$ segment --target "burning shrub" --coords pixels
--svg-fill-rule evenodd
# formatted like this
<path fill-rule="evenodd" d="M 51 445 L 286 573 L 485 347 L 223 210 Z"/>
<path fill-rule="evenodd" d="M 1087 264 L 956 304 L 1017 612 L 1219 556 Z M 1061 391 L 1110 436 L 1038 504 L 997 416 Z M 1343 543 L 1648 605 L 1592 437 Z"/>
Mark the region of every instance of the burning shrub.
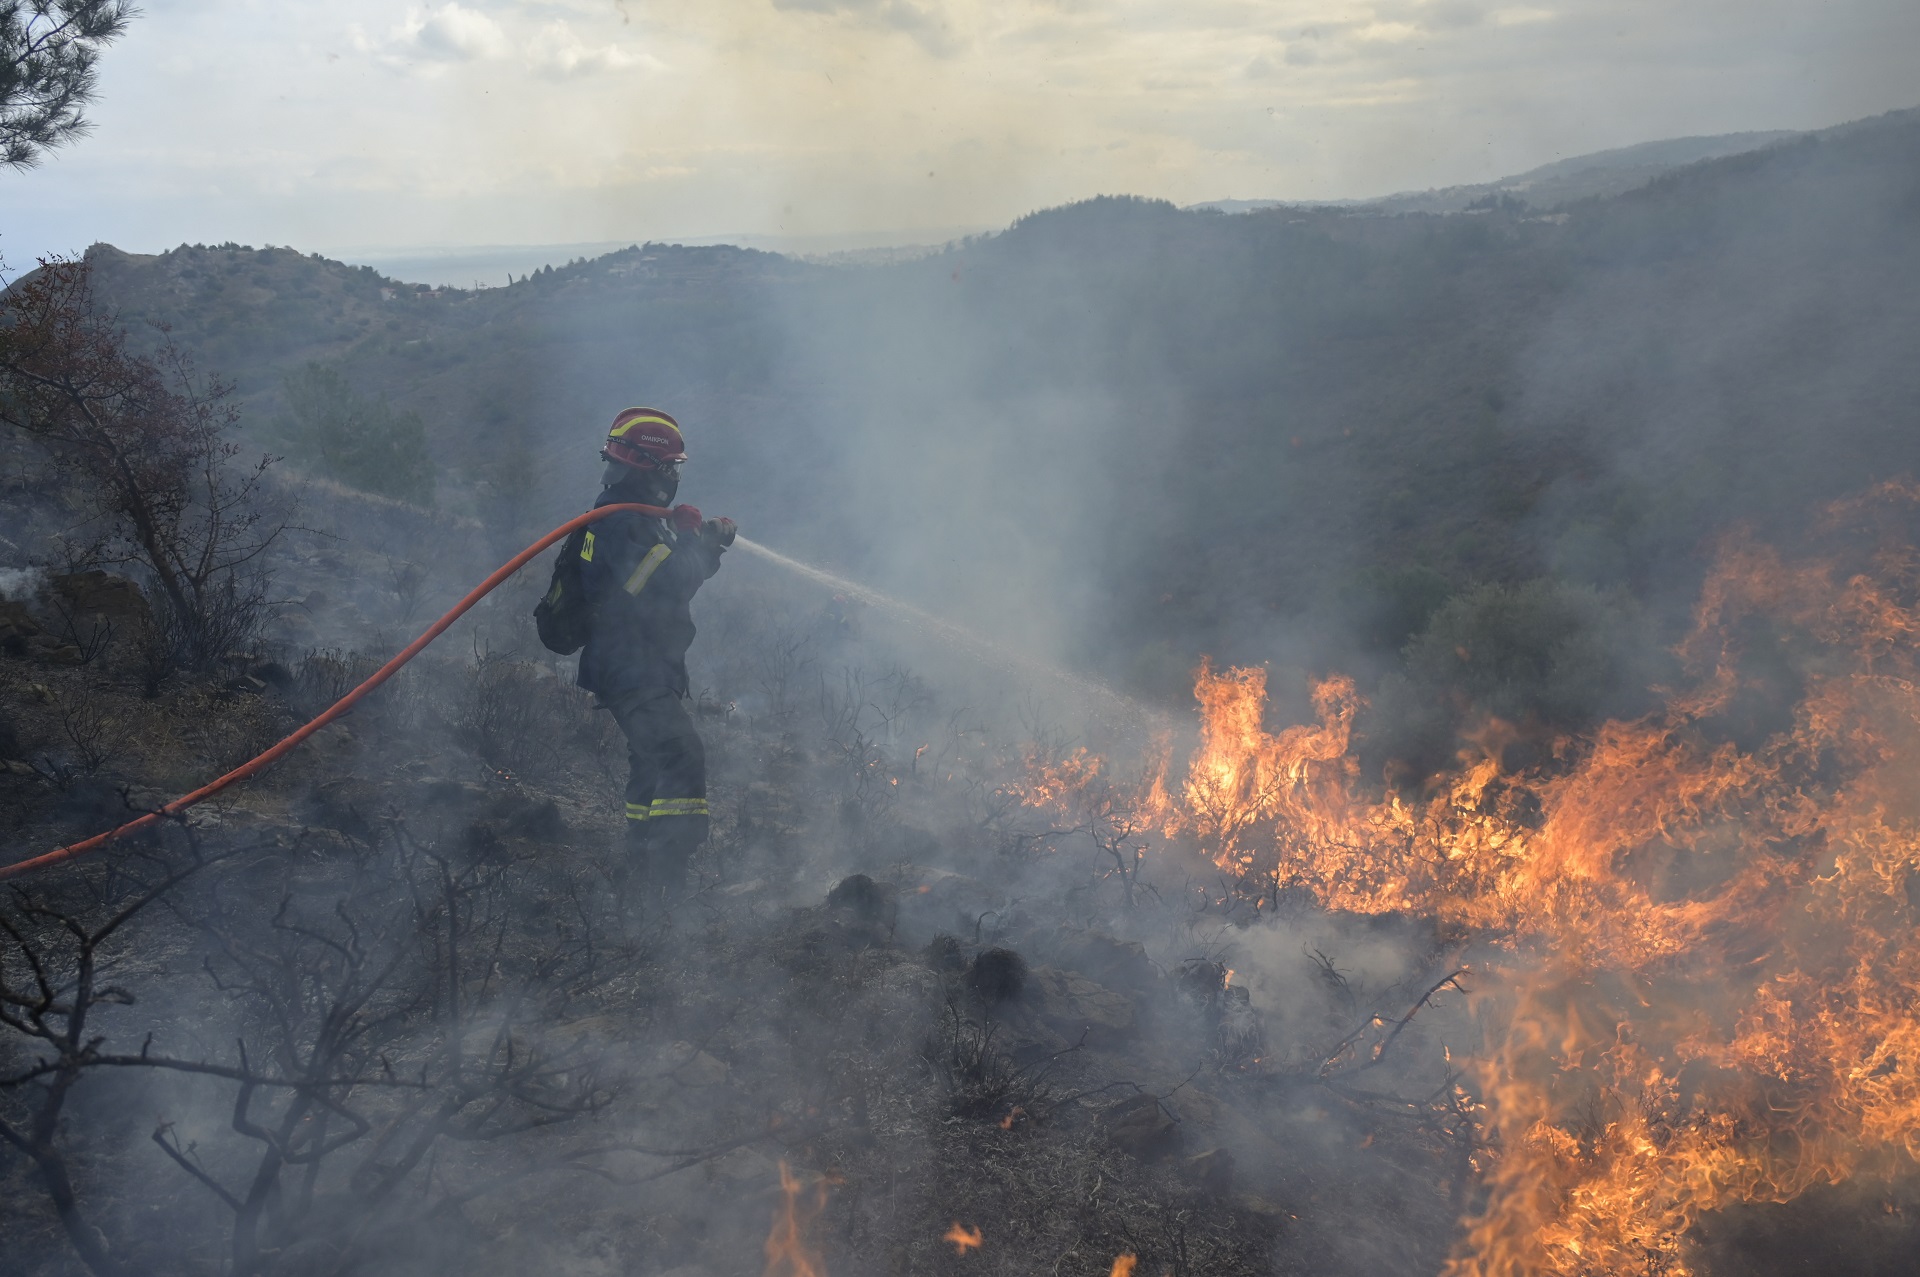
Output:
<path fill-rule="evenodd" d="M 1350 678 L 1328 677 L 1315 690 L 1315 721 L 1268 731 L 1263 669 L 1200 670 L 1202 731 L 1182 782 L 1139 796 L 1170 833 L 1193 838 L 1261 904 L 1286 889 L 1353 915 L 1417 917 L 1463 944 L 1482 936 L 1471 963 L 1481 1040 L 1474 1060 L 1440 1074 L 1421 1101 L 1352 1088 L 1353 1078 L 1382 1064 L 1422 1008 L 1459 985 L 1468 964 L 1438 976 L 1399 1018 L 1372 1014 L 1329 1055 L 1325 1068 L 1345 1092 L 1431 1116 L 1463 1149 L 1485 1192 L 1446 1271 L 1452 1277 L 1693 1271 L 1686 1239 L 1706 1213 L 1745 1203 L 1788 1202 L 1818 1184 L 1915 1175 L 1920 1129 L 1920 1046 L 1910 1009 L 1920 995 L 1912 884 L 1920 879 L 1910 778 L 1920 726 L 1919 486 L 1891 484 L 1827 511 L 1825 557 L 1794 560 L 1740 537 L 1722 545 L 1680 656 L 1692 682 L 1647 713 L 1563 734 L 1551 753 L 1507 751 L 1491 732 L 1415 795 L 1372 787 L 1353 730 L 1367 704 Z M 1409 667 L 1459 726 L 1465 706 L 1563 724 L 1601 712 L 1621 673 L 1599 636 L 1630 633 L 1623 614 L 1589 591 L 1486 587 L 1448 605 L 1409 650 Z"/>
<path fill-rule="evenodd" d="M 1603 715 L 1635 712 L 1634 689 L 1645 686 L 1659 659 L 1629 600 L 1588 588 L 1539 579 L 1515 586 L 1488 583 L 1456 596 L 1435 611 L 1425 628 L 1405 646 L 1405 672 L 1383 680 L 1376 712 L 1367 717 L 1369 769 L 1390 758 L 1400 761 L 1413 776 L 1427 776 L 1450 761 L 1462 733 L 1493 719 L 1509 726 L 1516 740 L 1587 727 Z"/>

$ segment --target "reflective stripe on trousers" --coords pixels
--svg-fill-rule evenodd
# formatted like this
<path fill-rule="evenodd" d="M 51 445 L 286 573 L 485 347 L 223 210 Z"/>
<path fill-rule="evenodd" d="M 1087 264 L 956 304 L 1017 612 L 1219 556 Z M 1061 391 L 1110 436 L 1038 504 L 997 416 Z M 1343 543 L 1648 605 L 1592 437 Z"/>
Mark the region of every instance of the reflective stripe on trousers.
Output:
<path fill-rule="evenodd" d="M 665 799 L 657 798 L 646 804 L 627 802 L 625 811 L 626 819 L 633 822 L 642 822 L 678 816 L 711 816 L 708 799 L 702 798 Z"/>

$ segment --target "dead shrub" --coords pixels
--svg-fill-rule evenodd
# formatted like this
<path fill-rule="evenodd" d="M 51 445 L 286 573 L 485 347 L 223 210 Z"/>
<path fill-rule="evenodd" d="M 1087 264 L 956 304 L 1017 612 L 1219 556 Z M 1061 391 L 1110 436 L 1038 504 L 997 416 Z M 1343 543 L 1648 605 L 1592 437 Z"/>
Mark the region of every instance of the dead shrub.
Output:
<path fill-rule="evenodd" d="M 62 695 L 53 716 L 59 730 L 59 741 L 53 749 L 43 752 L 34 763 L 35 770 L 62 792 L 80 780 L 96 775 L 125 747 L 127 737 L 122 723 L 99 694 L 90 689 L 81 689 Z"/>
<path fill-rule="evenodd" d="M 455 725 L 460 740 L 490 766 L 511 773 L 538 777 L 565 772 L 567 758 L 588 725 L 591 706 L 585 694 L 558 682 L 533 663 L 483 651 L 469 669 L 462 704 Z"/>
<path fill-rule="evenodd" d="M 957 1006 L 948 1002 L 935 1030 L 922 1045 L 921 1058 L 947 1093 L 949 1111 L 956 1117 L 975 1120 L 1006 1119 L 1018 1109 L 1031 1117 L 1051 1107 L 1057 1098 L 1048 1081 L 1064 1051 L 1019 1066 L 994 1043 L 997 1029 L 990 1018 L 977 1022 L 963 1015 Z"/>

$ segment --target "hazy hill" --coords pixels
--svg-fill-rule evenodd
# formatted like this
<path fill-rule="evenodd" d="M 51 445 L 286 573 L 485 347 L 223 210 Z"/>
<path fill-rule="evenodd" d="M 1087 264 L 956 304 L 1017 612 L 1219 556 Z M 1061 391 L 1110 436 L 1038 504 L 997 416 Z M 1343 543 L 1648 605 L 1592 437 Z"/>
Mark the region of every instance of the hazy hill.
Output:
<path fill-rule="evenodd" d="M 1534 209 L 1547 210 L 1578 200 L 1619 195 L 1637 188 L 1674 169 L 1694 163 L 1754 151 L 1799 135 L 1789 131 L 1771 131 L 1660 140 L 1573 157 L 1490 182 L 1397 193 L 1373 199 L 1314 202 L 1296 206 L 1342 207 L 1384 213 L 1457 213 L 1501 198 L 1513 198 Z M 1223 199 L 1190 206 L 1196 209 L 1240 214 L 1296 203 L 1285 200 Z"/>
<path fill-rule="evenodd" d="M 1790 528 L 1814 502 L 1920 464 L 1920 114 L 1909 112 L 1678 169 L 1626 195 L 1577 201 L 1548 221 L 1512 204 L 1469 216 L 1284 209 L 1236 217 L 1106 198 L 1029 216 L 999 235 L 904 265 L 831 269 L 749 250 L 645 245 L 482 292 L 413 293 L 363 271 L 281 250 L 185 248 L 147 259 L 96 249 L 103 287 L 132 317 L 164 318 L 208 366 L 237 378 L 262 439 L 298 452 L 299 439 L 277 434 L 280 378 L 310 359 L 337 361 L 356 388 L 421 412 L 443 468 L 440 502 L 481 516 L 501 548 L 516 546 L 591 495 L 600 425 L 628 402 L 655 402 L 683 416 L 693 444 L 685 495 L 781 546 L 833 561 L 1016 639 L 1147 686 L 1175 687 L 1199 652 L 1317 666 L 1387 661 L 1443 601 L 1483 582 L 1587 584 L 1663 616 L 1691 594 L 1704 541 L 1738 520 Z"/>

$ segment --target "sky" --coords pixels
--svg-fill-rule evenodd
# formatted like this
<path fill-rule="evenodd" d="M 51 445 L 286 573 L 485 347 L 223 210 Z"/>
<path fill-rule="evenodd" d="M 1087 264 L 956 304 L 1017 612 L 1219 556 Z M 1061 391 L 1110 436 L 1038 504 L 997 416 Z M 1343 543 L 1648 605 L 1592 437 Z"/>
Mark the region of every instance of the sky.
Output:
<path fill-rule="evenodd" d="M 361 0 L 144 0 L 142 17 L 102 58 L 93 134 L 25 174 L 0 174 L 0 251 L 14 264 L 102 241 L 145 253 L 187 242 L 279 243 L 347 258 L 403 249 L 754 236 L 819 243 L 936 240 L 1100 193 L 1131 193 L 1190 203 L 1219 198 L 1340 199 L 1488 180 L 1568 156 L 1665 137 L 1823 126 L 1920 103 L 1920 5 L 1911 0 L 754 0 L 451 0 L 417 6 Z"/>

